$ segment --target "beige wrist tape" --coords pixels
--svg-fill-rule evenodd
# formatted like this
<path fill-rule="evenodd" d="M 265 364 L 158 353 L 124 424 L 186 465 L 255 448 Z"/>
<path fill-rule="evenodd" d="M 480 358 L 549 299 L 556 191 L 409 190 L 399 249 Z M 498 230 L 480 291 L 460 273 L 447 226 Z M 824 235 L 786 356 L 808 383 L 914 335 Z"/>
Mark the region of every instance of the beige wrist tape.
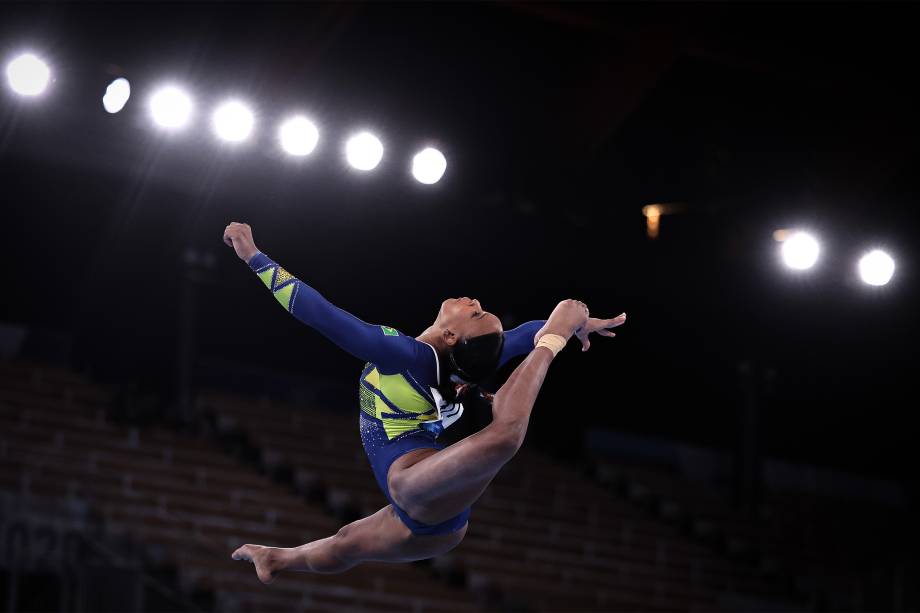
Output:
<path fill-rule="evenodd" d="M 554 356 L 566 346 L 568 340 L 563 337 L 555 334 L 544 334 L 540 338 L 535 347 L 545 347 L 551 350 Z"/>

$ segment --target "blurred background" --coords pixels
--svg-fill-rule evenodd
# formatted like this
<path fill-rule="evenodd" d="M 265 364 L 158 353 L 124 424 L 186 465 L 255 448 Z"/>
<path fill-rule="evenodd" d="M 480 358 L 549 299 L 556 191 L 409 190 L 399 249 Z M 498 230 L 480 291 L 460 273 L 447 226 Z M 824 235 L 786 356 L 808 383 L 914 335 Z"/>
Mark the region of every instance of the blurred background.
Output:
<path fill-rule="evenodd" d="M 914 28 L 908 4 L 506 4 L 4 4 L 0 10 L 0 50 L 5 68 L 0 106 L 0 181 L 4 231 L 0 247 L 6 282 L 0 318 L 0 611 L 520 610 L 908 611 L 920 609 L 913 408 L 917 322 L 916 255 L 918 174 Z M 357 432 L 357 384 L 362 364 L 283 311 L 220 237 L 230 220 L 250 223 L 258 247 L 337 305 L 371 322 L 417 336 L 432 322 L 443 298 L 474 295 L 509 328 L 547 315 L 559 300 L 575 296 L 600 317 L 630 316 L 615 339 L 596 338 L 586 354 L 573 345 L 557 359 L 537 401 L 525 446 L 474 508 L 466 541 L 446 556 L 408 566 L 368 564 L 338 576 L 285 575 L 268 588 L 229 554 L 243 542 L 295 547 L 383 506 Z M 250 105 L 252 128 L 244 142 L 224 142 L 213 133 L 211 111 L 228 97 Z M 290 156 L 278 143 L 278 122 L 298 112 L 312 119 L 319 137 L 310 155 Z M 183 87 L 194 106 L 185 126 L 160 126 L 151 99 L 168 82 Z M 350 169 L 344 143 L 359 129 L 373 133 L 384 147 L 373 170 Z M 411 173 L 412 156 L 427 146 L 442 151 L 448 167 L 436 184 L 421 184 Z M 883 249 L 895 263 L 886 285 L 865 283 L 857 262 L 872 249 Z M 131 97 L 118 113 L 103 106 L 103 94 L 116 77 L 130 81 Z M 488 410 L 473 410 L 443 436 L 455 441 L 489 422 Z M 49 71 L 17 63 L 23 52 L 41 60 Z M 500 387 L 513 363 L 488 384 Z"/>

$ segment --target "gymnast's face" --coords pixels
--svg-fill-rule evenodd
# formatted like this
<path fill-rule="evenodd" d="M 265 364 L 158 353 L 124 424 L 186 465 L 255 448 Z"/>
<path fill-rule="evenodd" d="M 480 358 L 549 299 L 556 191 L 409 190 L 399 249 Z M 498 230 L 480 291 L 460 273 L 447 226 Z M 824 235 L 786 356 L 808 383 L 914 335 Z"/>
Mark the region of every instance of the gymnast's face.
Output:
<path fill-rule="evenodd" d="M 466 297 L 450 298 L 442 303 L 437 320 L 437 324 L 441 329 L 441 335 L 448 346 L 452 346 L 461 339 L 474 337 L 492 333 L 499 333 L 503 332 L 501 323 L 497 316 L 483 310 L 478 300 Z"/>

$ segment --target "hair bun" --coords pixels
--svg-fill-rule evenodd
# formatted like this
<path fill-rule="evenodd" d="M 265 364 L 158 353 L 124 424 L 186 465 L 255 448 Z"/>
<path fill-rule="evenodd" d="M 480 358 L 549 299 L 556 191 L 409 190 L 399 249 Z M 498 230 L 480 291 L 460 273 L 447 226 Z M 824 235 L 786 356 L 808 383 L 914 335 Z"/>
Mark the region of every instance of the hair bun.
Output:
<path fill-rule="evenodd" d="M 451 364 L 453 368 L 461 378 L 470 383 L 478 383 L 494 373 L 498 366 L 504 339 L 503 334 L 497 332 L 464 339 L 455 345 L 449 355 Z"/>

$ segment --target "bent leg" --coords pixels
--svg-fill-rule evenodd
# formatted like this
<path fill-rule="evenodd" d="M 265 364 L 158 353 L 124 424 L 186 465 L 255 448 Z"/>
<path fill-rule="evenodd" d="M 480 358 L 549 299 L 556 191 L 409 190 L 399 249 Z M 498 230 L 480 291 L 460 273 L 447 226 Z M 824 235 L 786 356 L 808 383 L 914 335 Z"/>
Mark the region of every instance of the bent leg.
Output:
<path fill-rule="evenodd" d="M 248 544 L 237 549 L 232 555 L 232 559 L 251 561 L 255 566 L 258 577 L 264 583 L 271 583 L 279 572 L 286 570 L 320 573 L 340 573 L 366 561 L 397 562 L 407 562 L 429 558 L 444 553 L 459 544 L 465 534 L 465 528 L 453 534 L 433 536 L 414 536 L 396 515 L 389 505 L 370 516 L 343 526 L 335 535 L 292 548 L 279 548 Z"/>
<path fill-rule="evenodd" d="M 414 519 L 429 524 L 440 523 L 458 514 L 477 500 L 497 473 L 515 454 L 523 442 L 533 406 L 554 354 L 546 348 L 538 347 L 519 365 L 495 396 L 493 402 L 493 421 L 484 429 L 440 451 L 425 449 L 407 454 L 394 462 L 388 474 L 388 484 L 392 499 Z"/>

